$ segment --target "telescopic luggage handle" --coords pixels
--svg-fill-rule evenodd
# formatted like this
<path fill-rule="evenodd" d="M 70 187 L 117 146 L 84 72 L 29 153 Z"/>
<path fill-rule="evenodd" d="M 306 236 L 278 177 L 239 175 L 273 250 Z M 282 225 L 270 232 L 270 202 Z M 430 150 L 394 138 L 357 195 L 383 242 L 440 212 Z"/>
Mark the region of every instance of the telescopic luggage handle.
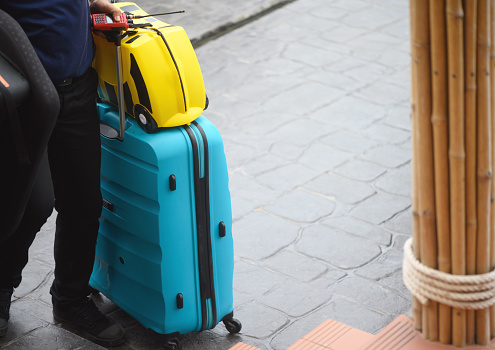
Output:
<path fill-rule="evenodd" d="M 100 124 L 100 133 L 107 138 L 112 139 L 116 139 L 120 141 L 124 141 L 125 127 L 125 113 L 124 98 L 123 81 L 122 62 L 121 45 L 122 37 L 122 33 L 114 33 L 116 34 L 111 36 L 111 39 L 107 37 L 108 40 L 114 42 L 115 44 L 116 73 L 117 77 L 117 97 L 118 101 L 119 123 L 119 129 L 117 130 L 110 126 L 105 124 Z"/>
<path fill-rule="evenodd" d="M 118 140 L 123 141 L 124 137 L 125 129 L 125 116 L 124 97 L 123 82 L 122 61 L 121 46 L 122 34 L 120 33 L 116 36 L 115 47 L 115 53 L 117 65 L 117 80 L 118 90 L 117 88 L 118 96 L 119 123 L 119 132 L 117 138 Z"/>

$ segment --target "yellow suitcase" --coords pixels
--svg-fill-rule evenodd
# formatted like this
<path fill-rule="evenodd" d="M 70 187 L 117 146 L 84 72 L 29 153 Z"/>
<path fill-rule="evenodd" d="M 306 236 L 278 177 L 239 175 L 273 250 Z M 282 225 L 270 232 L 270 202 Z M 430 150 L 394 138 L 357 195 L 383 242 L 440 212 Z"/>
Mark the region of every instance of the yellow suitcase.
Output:
<path fill-rule="evenodd" d="M 143 28 L 129 28 L 121 44 L 125 109 L 128 114 L 132 115 L 146 132 L 152 133 L 163 127 L 171 127 L 188 124 L 197 118 L 207 106 L 207 99 L 201 69 L 190 40 L 182 27 L 165 23 L 153 17 L 149 17 L 142 19 L 135 19 L 134 24 L 151 23 L 151 26 Z M 98 90 L 100 98 L 118 106 L 117 89 L 117 78 L 115 52 L 115 44 L 95 34 L 96 53 L 93 65 L 99 75 L 99 83 Z M 132 1 L 113 4 L 126 13 L 136 15 L 148 15 Z"/>

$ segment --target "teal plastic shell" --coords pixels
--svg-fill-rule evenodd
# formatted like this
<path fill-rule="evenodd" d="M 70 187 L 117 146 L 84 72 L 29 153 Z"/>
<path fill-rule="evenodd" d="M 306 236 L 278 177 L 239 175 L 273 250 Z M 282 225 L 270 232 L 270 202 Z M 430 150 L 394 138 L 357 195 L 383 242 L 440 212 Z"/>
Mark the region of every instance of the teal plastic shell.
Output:
<path fill-rule="evenodd" d="M 212 315 L 202 315 L 200 285 L 195 197 L 193 171 L 193 149 L 188 134 L 183 127 L 166 128 L 154 134 L 146 134 L 133 118 L 127 118 L 124 141 L 101 137 L 102 147 L 101 186 L 104 204 L 96 250 L 96 257 L 90 284 L 101 292 L 145 327 L 164 334 L 195 332 L 201 330 L 203 316 L 208 319 L 208 328 L 212 328 L 233 310 L 233 255 L 232 216 L 227 167 L 222 140 L 215 126 L 201 115 L 196 121 L 205 132 L 208 142 L 208 152 L 210 224 L 215 300 L 206 300 L 207 304 L 216 306 L 216 324 L 211 323 Z M 113 106 L 99 103 L 98 108 L 101 121 L 118 129 L 118 113 Z M 219 230 L 221 223 L 226 226 L 225 236 L 221 237 Z"/>

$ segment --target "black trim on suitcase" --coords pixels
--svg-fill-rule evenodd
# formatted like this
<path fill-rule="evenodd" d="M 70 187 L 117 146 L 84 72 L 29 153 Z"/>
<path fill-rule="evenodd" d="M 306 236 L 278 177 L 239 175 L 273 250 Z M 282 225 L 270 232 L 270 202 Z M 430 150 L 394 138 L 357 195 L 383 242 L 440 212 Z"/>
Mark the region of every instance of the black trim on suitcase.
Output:
<path fill-rule="evenodd" d="M 195 196 L 197 223 L 198 254 L 200 286 L 202 321 L 201 332 L 206 328 L 207 319 L 206 310 L 206 285 L 205 285 L 207 277 L 204 272 L 204 259 L 203 255 L 204 247 L 204 237 L 202 221 L 201 210 L 198 210 L 198 205 L 200 202 L 200 187 L 199 170 L 198 147 L 195 135 L 189 126 L 183 126 L 190 138 L 193 151 L 194 179 L 195 191 Z"/>
<path fill-rule="evenodd" d="M 175 191 L 177 189 L 176 180 L 176 176 L 173 174 L 172 173 L 169 177 L 169 187 L 171 191 Z"/>
<path fill-rule="evenodd" d="M 143 105 L 148 109 L 150 113 L 153 113 L 151 104 L 146 84 L 143 77 L 138 64 L 133 54 L 131 52 L 130 57 L 131 61 L 130 68 L 130 73 L 134 81 L 138 94 L 139 102 Z"/>
<path fill-rule="evenodd" d="M 98 94 L 100 99 L 105 97 L 104 93 L 102 89 L 101 84 L 98 84 L 97 88 Z"/>
<path fill-rule="evenodd" d="M 125 42 L 125 44 L 130 44 L 135 41 L 140 37 L 143 35 L 137 35 L 133 37 Z"/>
<path fill-rule="evenodd" d="M 187 106 L 185 92 L 182 79 L 179 68 L 173 54 L 171 49 L 166 40 L 163 34 L 157 29 L 153 28 L 149 28 L 149 29 L 154 31 L 155 32 L 161 37 L 169 52 L 176 69 L 181 86 L 182 93 L 183 97 L 184 107 L 185 112 L 187 112 Z"/>
<path fill-rule="evenodd" d="M 103 202 L 102 203 L 102 207 L 107 209 L 108 210 L 112 212 L 114 211 L 114 205 L 110 202 L 104 198 L 102 198 Z"/>
<path fill-rule="evenodd" d="M 204 144 L 204 149 L 205 185 L 204 189 L 205 197 L 206 217 L 208 234 L 207 235 L 207 244 L 208 246 L 207 251 L 209 268 L 210 288 L 210 293 L 212 305 L 213 317 L 213 327 L 217 324 L 216 303 L 214 284 L 213 266 L 212 247 L 210 227 L 211 227 L 210 218 L 209 193 L 209 151 L 207 138 L 206 134 L 200 124 L 195 121 L 191 123 L 193 123 L 201 133 Z"/>
<path fill-rule="evenodd" d="M 125 82 L 123 86 L 124 90 L 124 100 L 126 107 L 127 111 L 129 114 L 133 113 L 133 109 L 134 105 L 131 92 L 129 86 L 127 82 Z"/>
<path fill-rule="evenodd" d="M 183 309 L 184 303 L 184 298 L 182 293 L 178 293 L 176 297 L 177 307 L 179 309 Z"/>
<path fill-rule="evenodd" d="M 105 89 L 106 89 L 109 101 L 113 104 L 118 105 L 118 100 L 117 95 L 115 91 L 115 87 L 107 82 L 105 80 L 104 85 L 105 83 Z"/>
<path fill-rule="evenodd" d="M 202 314 L 202 323 L 201 332 L 207 328 L 207 318 L 206 303 L 207 299 L 211 299 L 212 317 L 212 323 L 213 327 L 217 324 L 216 305 L 213 275 L 212 252 L 210 225 L 209 190 L 208 148 L 206 135 L 200 125 L 195 122 L 193 122 L 202 135 L 204 146 L 205 177 L 200 178 L 199 169 L 199 158 L 198 154 L 199 150 L 198 144 L 194 133 L 190 127 L 186 125 L 184 128 L 190 138 L 193 151 L 194 173 L 195 196 L 198 248 L 198 255 L 200 279 L 201 306 Z"/>
<path fill-rule="evenodd" d="M 222 221 L 221 221 L 218 226 L 219 228 L 219 236 L 223 238 L 224 237 L 226 236 L 226 226 L 224 222 Z"/>

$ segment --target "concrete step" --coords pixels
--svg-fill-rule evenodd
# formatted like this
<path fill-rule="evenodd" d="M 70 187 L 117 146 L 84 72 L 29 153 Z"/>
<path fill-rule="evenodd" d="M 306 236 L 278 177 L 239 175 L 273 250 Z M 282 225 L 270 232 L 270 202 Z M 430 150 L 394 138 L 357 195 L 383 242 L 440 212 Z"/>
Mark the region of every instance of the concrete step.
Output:
<path fill-rule="evenodd" d="M 377 334 L 375 335 L 356 329 L 336 321 L 330 320 L 326 321 L 292 345 L 286 350 L 453 350 L 459 348 L 449 345 L 445 345 L 424 339 L 420 333 L 415 330 L 411 319 L 404 315 L 401 315 Z M 462 350 L 495 350 L 495 338 L 488 346 L 481 346 L 478 345 L 463 347 Z M 239 342 L 238 344 L 228 350 L 258 350 L 260 349 Z"/>

